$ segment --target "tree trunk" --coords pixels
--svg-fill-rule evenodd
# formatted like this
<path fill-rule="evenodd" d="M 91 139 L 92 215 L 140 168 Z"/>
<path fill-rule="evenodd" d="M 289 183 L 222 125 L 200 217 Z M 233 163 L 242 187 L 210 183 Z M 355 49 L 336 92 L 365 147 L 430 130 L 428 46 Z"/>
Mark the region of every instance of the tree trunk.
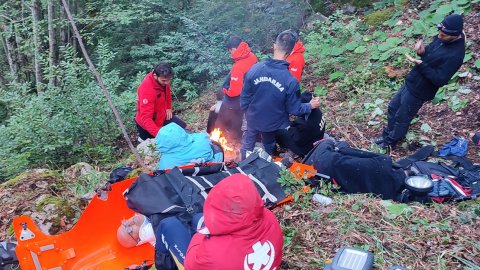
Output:
<path fill-rule="evenodd" d="M 60 33 L 60 42 L 62 46 L 68 44 L 69 40 L 70 23 L 69 25 L 68 20 L 64 7 L 63 8 L 63 4 L 60 8 L 60 18 L 61 22 Z"/>
<path fill-rule="evenodd" d="M 70 32 L 69 30 L 69 42 L 72 46 L 72 47 L 76 53 L 77 52 L 81 53 L 81 50 L 79 49 L 77 40 L 74 33 L 73 32 L 73 28 Z M 78 14 L 78 8 L 76 0 L 67 0 L 69 5 L 71 6 L 70 12 L 75 15 Z"/>
<path fill-rule="evenodd" d="M 50 74 L 49 83 L 48 83 L 50 87 L 56 86 L 56 78 L 54 74 L 52 74 L 54 71 L 57 65 L 58 61 L 58 54 L 56 36 L 56 31 L 54 23 L 55 18 L 53 0 L 48 0 L 48 6 L 47 10 L 48 14 L 48 25 L 49 47 L 49 64 Z"/>
<path fill-rule="evenodd" d="M 40 62 L 41 58 L 41 54 L 40 49 L 41 49 L 40 32 L 39 24 L 40 16 L 40 5 L 39 0 L 32 0 L 31 12 L 32 12 L 33 38 L 34 52 L 34 60 L 36 88 L 38 94 L 43 93 L 43 84 L 42 71 Z"/>
<path fill-rule="evenodd" d="M 7 60 L 9 65 L 10 71 L 14 81 L 18 83 L 18 73 L 19 69 L 17 57 L 15 47 L 15 37 L 6 24 L 2 24 L 2 29 L 5 34 L 6 34 L 5 39 L 5 40 L 2 39 L 5 45 L 5 52 Z"/>
<path fill-rule="evenodd" d="M 9 53 L 7 48 L 6 45 L 5 39 L 2 36 L 0 39 L 3 50 L 4 48 L 4 53 L 8 63 L 9 60 Z M 3 73 L 0 72 L 0 90 L 2 86 L 6 84 L 6 81 L 4 77 Z M 3 31 L 3 24 L 1 28 Z M 11 66 L 9 62 L 9 67 Z"/>
<path fill-rule="evenodd" d="M 76 26 L 73 18 L 68 7 L 67 0 L 61 0 L 67 14 L 69 20 L 72 26 L 72 30 L 78 41 L 79 46 L 85 59 L 88 64 L 90 69 L 95 76 L 107 100 L 107 102 L 113 113 L 118 123 L 120 129 L 129 147 L 134 154 L 137 160 L 138 165 L 142 168 L 145 173 L 148 169 L 131 141 L 127 132 L 125 126 L 121 117 L 113 103 L 109 93 L 105 85 L 101 76 L 93 64 L 86 50 L 79 32 Z"/>

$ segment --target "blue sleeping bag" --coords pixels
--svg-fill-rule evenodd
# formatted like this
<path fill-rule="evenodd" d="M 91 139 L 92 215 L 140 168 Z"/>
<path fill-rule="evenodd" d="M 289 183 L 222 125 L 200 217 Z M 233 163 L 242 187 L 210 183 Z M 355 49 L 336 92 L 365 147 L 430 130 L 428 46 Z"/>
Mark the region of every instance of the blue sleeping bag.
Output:
<path fill-rule="evenodd" d="M 223 162 L 223 153 L 218 153 L 214 154 L 209 136 L 206 132 L 198 133 L 193 133 L 189 134 L 183 129 L 175 123 L 170 123 L 160 129 L 155 139 L 157 151 L 160 153 L 160 159 L 158 165 L 158 169 L 161 170 L 172 168 L 176 166 L 181 166 L 193 163 L 212 162 Z"/>

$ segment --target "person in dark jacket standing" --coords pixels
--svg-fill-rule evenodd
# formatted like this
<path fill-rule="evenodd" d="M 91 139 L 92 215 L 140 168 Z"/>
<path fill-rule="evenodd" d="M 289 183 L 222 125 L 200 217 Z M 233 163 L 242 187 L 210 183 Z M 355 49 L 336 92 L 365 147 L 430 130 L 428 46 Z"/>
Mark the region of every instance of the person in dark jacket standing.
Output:
<path fill-rule="evenodd" d="M 465 42 L 463 32 L 463 17 L 457 14 L 453 14 L 446 17 L 438 26 L 438 34 L 429 45 L 425 47 L 422 40 L 418 41 L 415 45 L 415 52 L 422 58 L 416 59 L 407 54 L 407 60 L 415 64 L 414 68 L 408 74 L 404 84 L 391 100 L 388 107 L 388 124 L 384 129 L 381 137 L 372 140 L 381 147 L 387 149 L 392 147 L 405 136 L 412 120 L 425 101 L 433 100 L 439 88 L 447 84 L 448 82 L 463 63 L 465 52 Z"/>
<path fill-rule="evenodd" d="M 262 142 L 267 153 L 272 154 L 275 144 L 275 135 L 277 130 L 285 128 L 290 125 L 289 115 L 295 115 L 300 116 L 311 112 L 311 110 L 320 106 L 318 98 L 313 99 L 308 103 L 301 103 L 300 97 L 299 84 L 296 78 L 288 70 L 289 63 L 285 60 L 291 52 L 297 40 L 291 31 L 287 30 L 278 35 L 273 46 L 273 57 L 254 65 L 246 75 L 243 88 L 240 99 L 240 105 L 245 114 L 247 125 L 247 129 L 242 140 L 242 146 L 241 148 L 242 158 L 246 158 L 246 151 L 253 151 L 258 133 L 261 134 Z"/>

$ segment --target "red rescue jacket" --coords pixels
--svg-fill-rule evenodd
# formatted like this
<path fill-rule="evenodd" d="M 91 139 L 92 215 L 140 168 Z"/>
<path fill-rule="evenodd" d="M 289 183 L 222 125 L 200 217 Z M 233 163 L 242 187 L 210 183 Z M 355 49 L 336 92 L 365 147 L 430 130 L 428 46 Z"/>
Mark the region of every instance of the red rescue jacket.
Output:
<path fill-rule="evenodd" d="M 231 58 L 236 62 L 232 65 L 231 73 L 229 90 L 224 88 L 224 93 L 230 97 L 235 97 L 240 95 L 243 85 L 244 76 L 247 71 L 257 62 L 257 58 L 251 50 L 246 42 L 241 42 L 235 51 L 231 54 Z"/>
<path fill-rule="evenodd" d="M 189 270 L 236 269 L 249 269 L 272 270 L 277 269 L 281 263 L 283 243 L 283 235 L 279 224 L 273 213 L 266 209 L 260 196 L 252 181 L 247 176 L 240 174 L 235 174 L 223 180 L 211 190 L 204 204 L 204 222 L 209 232 L 209 236 L 199 232 L 207 233 L 204 228 L 194 235 L 186 253 L 185 264 L 185 269 Z"/>
<path fill-rule="evenodd" d="M 286 60 L 289 64 L 289 70 L 292 75 L 300 82 L 304 66 L 305 66 L 305 60 L 303 54 L 305 51 L 305 49 L 301 40 L 297 41 L 291 53 L 287 58 Z"/>
<path fill-rule="evenodd" d="M 150 72 L 144 79 L 138 88 L 137 93 L 137 112 L 135 118 L 136 122 L 144 129 L 149 132 L 152 136 L 156 136 L 161 127 L 162 127 L 166 117 L 166 110 L 172 108 L 172 102 L 170 84 L 163 87 L 154 79 L 153 72 Z"/>

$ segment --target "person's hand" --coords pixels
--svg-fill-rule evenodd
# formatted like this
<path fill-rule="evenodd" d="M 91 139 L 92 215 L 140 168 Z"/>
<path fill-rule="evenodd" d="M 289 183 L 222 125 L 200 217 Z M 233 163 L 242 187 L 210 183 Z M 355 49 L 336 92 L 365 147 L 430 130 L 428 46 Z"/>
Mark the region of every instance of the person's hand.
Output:
<path fill-rule="evenodd" d="M 408 61 L 415 64 L 421 64 L 422 62 L 422 60 L 416 59 L 412 57 L 407 53 L 405 54 L 407 61 Z"/>
<path fill-rule="evenodd" d="M 423 55 L 425 52 L 425 47 L 422 39 L 420 39 L 415 43 L 414 48 L 418 56 L 419 55 Z"/>
<path fill-rule="evenodd" d="M 312 109 L 315 109 L 320 107 L 320 104 L 319 97 L 313 97 L 315 98 L 311 98 L 313 99 L 309 102 Z"/>
<path fill-rule="evenodd" d="M 172 112 L 172 110 L 171 109 L 167 109 L 166 112 L 166 120 L 171 120 L 173 115 Z"/>
<path fill-rule="evenodd" d="M 216 105 L 215 103 L 214 106 L 213 104 L 210 108 L 210 111 L 215 111 Z"/>

